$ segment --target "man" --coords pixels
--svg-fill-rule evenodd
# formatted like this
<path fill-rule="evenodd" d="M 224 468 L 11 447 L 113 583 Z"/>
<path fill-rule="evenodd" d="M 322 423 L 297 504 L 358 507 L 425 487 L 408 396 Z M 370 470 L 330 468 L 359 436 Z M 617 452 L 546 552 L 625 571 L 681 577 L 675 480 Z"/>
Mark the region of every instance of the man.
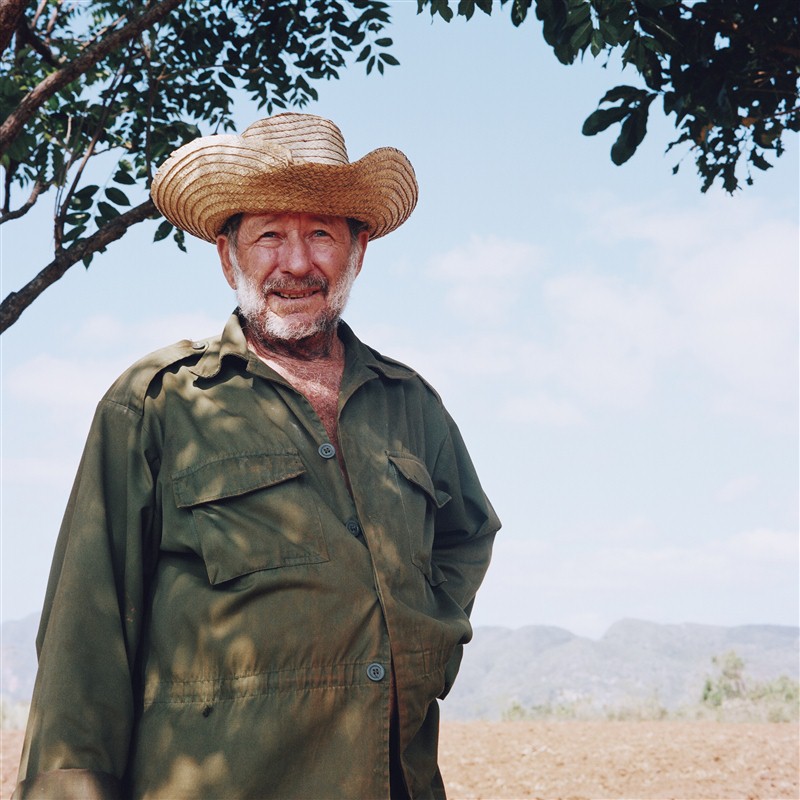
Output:
<path fill-rule="evenodd" d="M 472 636 L 468 618 L 500 522 L 485 497 L 457 429 L 435 393 L 415 372 L 363 345 L 339 318 L 369 241 L 404 223 L 416 203 L 417 185 L 411 165 L 401 152 L 383 147 L 350 164 L 337 126 L 311 115 L 285 114 L 259 121 L 241 134 L 204 137 L 177 150 L 159 170 L 151 196 L 168 220 L 217 246 L 225 277 L 237 293 L 238 307 L 219 338 L 182 342 L 144 358 L 116 381 L 99 405 L 60 533 L 37 642 L 40 665 L 15 798 L 428 798 L 445 796 L 437 766 L 438 704 L 456 677 L 463 645 Z"/>

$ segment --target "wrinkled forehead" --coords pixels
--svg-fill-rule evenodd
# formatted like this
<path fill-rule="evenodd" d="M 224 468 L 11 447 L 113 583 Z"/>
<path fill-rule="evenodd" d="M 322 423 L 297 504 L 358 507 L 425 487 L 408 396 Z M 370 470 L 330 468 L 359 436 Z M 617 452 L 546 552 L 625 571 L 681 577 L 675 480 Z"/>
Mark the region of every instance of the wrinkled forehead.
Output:
<path fill-rule="evenodd" d="M 240 215 L 240 224 L 250 224 L 303 225 L 348 225 L 347 217 L 303 212 L 261 212 L 255 213 L 245 212 Z"/>

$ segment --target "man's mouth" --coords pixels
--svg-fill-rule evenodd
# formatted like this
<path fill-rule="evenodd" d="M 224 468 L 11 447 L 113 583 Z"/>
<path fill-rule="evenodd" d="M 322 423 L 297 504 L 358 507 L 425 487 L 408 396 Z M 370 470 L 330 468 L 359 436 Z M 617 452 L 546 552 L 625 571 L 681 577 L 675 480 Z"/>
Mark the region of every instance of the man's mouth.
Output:
<path fill-rule="evenodd" d="M 289 290 L 279 290 L 281 291 L 274 290 L 273 294 L 283 299 L 294 300 L 307 298 L 319 292 L 320 290 L 316 288 L 312 289 L 306 289 L 293 291 Z"/>

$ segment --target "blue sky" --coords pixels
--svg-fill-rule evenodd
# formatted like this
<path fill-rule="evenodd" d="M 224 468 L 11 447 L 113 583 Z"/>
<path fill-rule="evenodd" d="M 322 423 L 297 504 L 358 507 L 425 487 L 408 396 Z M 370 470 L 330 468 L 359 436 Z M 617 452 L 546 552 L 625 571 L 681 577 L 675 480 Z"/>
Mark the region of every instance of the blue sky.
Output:
<path fill-rule="evenodd" d="M 503 524 L 489 576 L 474 609 L 475 624 L 551 624 L 596 637 L 618 618 L 635 617 L 664 622 L 798 624 L 798 150 L 795 136 L 777 165 L 732 198 L 715 189 L 702 196 L 690 155 L 672 176 L 680 152 L 663 153 L 673 131 L 656 106 L 647 139 L 629 164 L 615 168 L 607 155 L 614 136 L 582 137 L 580 126 L 607 88 L 636 78 L 594 61 L 563 67 L 543 42 L 539 22 L 512 28 L 507 10 L 447 24 L 415 14 L 416 2 L 392 3 L 394 51 L 402 66 L 366 78 L 357 64 L 339 80 L 318 85 L 320 100 L 305 110 L 332 118 L 342 128 L 352 160 L 384 144 L 401 148 L 413 162 L 421 187 L 420 204 L 402 229 L 371 244 L 345 317 L 365 342 L 414 366 L 436 386 L 459 424 Z M 207 336 L 220 330 L 234 304 L 211 245 L 193 241 L 186 256 L 168 242 L 151 243 L 155 224 L 146 223 L 107 250 L 87 271 L 77 265 L 2 336 L 2 619 L 17 619 L 40 608 L 54 541 L 95 404 L 115 376 L 140 355 L 177 339 Z M 50 199 L 46 196 L 24 221 L 0 228 L 3 294 L 18 288 L 50 259 Z M 244 102 L 235 115 L 240 130 L 263 114 Z"/>

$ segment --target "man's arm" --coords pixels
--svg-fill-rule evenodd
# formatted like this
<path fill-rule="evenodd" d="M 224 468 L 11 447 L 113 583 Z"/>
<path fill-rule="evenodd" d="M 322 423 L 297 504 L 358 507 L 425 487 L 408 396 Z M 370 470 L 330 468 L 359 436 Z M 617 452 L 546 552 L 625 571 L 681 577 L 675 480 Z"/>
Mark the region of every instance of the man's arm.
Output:
<path fill-rule="evenodd" d="M 436 487 L 450 495 L 450 500 L 437 511 L 432 561 L 447 579 L 441 586 L 469 616 L 477 593 L 489 565 L 494 538 L 501 524 L 481 486 L 476 472 L 459 431 L 452 419 L 448 416 L 449 435 L 438 456 L 433 477 Z M 447 665 L 445 687 L 442 698 L 448 693 L 455 679 L 461 662 L 462 646 L 459 645 Z"/>
<path fill-rule="evenodd" d="M 121 796 L 121 781 L 126 769 L 134 714 L 133 685 L 143 610 L 143 575 L 153 522 L 153 478 L 143 443 L 143 420 L 141 414 L 106 398 L 98 407 L 58 538 L 37 639 L 39 667 L 20 768 L 20 783 L 13 797 L 79 797 L 86 800 Z"/>

